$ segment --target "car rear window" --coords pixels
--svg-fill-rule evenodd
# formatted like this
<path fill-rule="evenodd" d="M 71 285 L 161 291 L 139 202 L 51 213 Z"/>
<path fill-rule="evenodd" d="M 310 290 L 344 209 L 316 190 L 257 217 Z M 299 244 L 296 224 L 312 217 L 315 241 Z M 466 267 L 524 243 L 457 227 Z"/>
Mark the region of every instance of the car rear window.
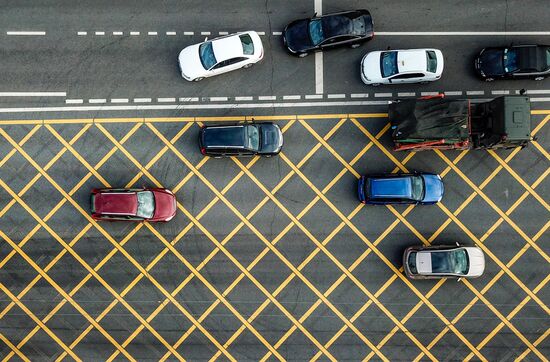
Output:
<path fill-rule="evenodd" d="M 393 51 L 389 51 L 391 52 L 383 52 L 381 55 L 381 72 L 383 77 L 388 77 L 398 73 L 397 60 L 397 52 Z"/>
<path fill-rule="evenodd" d="M 243 54 L 248 55 L 253 55 L 254 53 L 254 46 L 252 38 L 248 34 L 244 34 L 239 36 L 243 49 Z"/>
<path fill-rule="evenodd" d="M 426 51 L 427 61 L 427 71 L 430 72 L 435 73 L 437 68 L 437 60 L 436 53 L 433 51 Z"/>

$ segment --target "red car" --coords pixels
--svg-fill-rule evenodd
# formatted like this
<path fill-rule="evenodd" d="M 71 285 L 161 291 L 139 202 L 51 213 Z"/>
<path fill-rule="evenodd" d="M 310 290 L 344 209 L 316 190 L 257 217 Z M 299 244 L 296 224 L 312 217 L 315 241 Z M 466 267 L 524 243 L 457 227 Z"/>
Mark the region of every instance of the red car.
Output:
<path fill-rule="evenodd" d="M 170 190 L 158 188 L 152 188 L 150 189 L 93 189 L 91 193 L 91 211 L 93 219 L 102 220 L 117 220 L 157 222 L 161 221 L 165 222 L 170 220 L 175 216 L 176 210 L 176 200 L 175 196 Z"/>

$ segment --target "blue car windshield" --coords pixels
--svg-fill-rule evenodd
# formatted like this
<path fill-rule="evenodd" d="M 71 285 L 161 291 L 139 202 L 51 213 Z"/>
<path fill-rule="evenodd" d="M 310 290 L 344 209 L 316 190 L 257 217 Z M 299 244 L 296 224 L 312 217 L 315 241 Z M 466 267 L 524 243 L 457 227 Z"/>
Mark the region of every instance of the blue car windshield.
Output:
<path fill-rule="evenodd" d="M 207 70 L 211 69 L 217 62 L 213 50 L 212 42 L 206 42 L 202 44 L 201 44 L 199 48 L 199 54 L 201 62 L 204 68 Z"/>
<path fill-rule="evenodd" d="M 381 71 L 383 78 L 388 77 L 398 73 L 397 59 L 397 55 L 398 55 L 396 51 L 392 51 L 390 52 L 383 52 L 381 55 Z"/>
<path fill-rule="evenodd" d="M 504 51 L 503 62 L 504 69 L 506 73 L 510 73 L 514 72 L 518 70 L 517 59 L 517 53 L 513 50 L 509 49 L 505 49 Z"/>
<path fill-rule="evenodd" d="M 324 39 L 324 35 L 322 25 L 322 20 L 320 19 L 314 19 L 309 22 L 309 29 L 310 37 L 312 41 L 313 44 L 316 45 L 320 44 Z"/>
<path fill-rule="evenodd" d="M 454 274 L 467 274 L 469 267 L 469 262 L 466 250 L 461 249 L 443 252 L 435 252 L 431 253 L 432 273 L 445 274 L 451 273 Z"/>

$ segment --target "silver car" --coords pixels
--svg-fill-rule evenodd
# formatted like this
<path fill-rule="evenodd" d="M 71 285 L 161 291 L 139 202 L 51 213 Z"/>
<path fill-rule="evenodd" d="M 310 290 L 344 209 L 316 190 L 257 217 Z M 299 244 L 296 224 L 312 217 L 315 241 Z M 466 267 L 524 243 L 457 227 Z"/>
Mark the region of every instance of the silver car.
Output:
<path fill-rule="evenodd" d="M 456 246 L 449 245 L 427 246 L 415 246 L 407 248 L 404 253 L 403 262 L 405 274 L 410 278 L 415 279 L 463 278 L 476 278 L 483 274 L 485 267 L 485 260 L 484 255 L 481 249 L 477 247 L 467 246 L 462 246 L 456 243 Z"/>

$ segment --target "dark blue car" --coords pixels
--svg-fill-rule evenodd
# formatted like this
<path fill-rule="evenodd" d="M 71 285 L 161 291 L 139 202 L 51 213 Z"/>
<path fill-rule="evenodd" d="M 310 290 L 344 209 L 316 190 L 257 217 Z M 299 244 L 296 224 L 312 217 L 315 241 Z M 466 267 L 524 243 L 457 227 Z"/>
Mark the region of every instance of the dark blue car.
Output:
<path fill-rule="evenodd" d="M 415 172 L 410 174 L 392 174 L 372 175 L 362 176 L 359 181 L 358 186 L 358 193 L 359 199 L 362 203 L 373 204 L 434 204 L 440 201 L 444 192 L 444 187 L 440 176 L 435 174 Z"/>

